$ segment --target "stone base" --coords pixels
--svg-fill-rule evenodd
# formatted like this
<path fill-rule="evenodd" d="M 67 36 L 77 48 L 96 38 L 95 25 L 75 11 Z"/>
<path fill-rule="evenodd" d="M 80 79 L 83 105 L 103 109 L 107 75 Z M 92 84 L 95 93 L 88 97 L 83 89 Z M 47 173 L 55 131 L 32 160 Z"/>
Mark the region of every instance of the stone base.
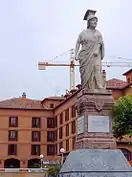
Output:
<path fill-rule="evenodd" d="M 117 146 L 116 141 L 112 134 L 108 133 L 85 133 L 85 135 L 78 135 L 77 138 L 76 149 L 81 149 L 85 148 L 94 149 L 117 149 Z"/>
<path fill-rule="evenodd" d="M 79 115 L 83 114 L 86 111 L 94 114 L 95 115 L 107 115 L 111 114 L 112 107 L 113 103 L 113 99 L 111 90 L 101 89 L 93 89 L 95 90 L 89 89 L 83 89 L 78 93 L 77 98 L 77 110 Z"/>
<path fill-rule="evenodd" d="M 102 89 L 93 89 L 95 90 L 87 89 L 83 89 L 78 93 L 77 98 L 77 105 L 78 117 L 84 117 L 84 123 L 82 123 L 83 128 L 83 132 L 79 133 L 78 134 L 77 136 L 76 149 L 82 148 L 86 148 L 93 149 L 93 148 L 100 149 L 115 149 L 117 148 L 116 141 L 112 134 L 112 112 L 113 100 L 112 93 L 110 90 Z M 90 132 L 88 127 L 89 123 L 89 116 L 98 116 L 109 117 L 109 128 L 108 132 L 98 132 L 97 128 L 95 131 L 97 132 Z"/>
<path fill-rule="evenodd" d="M 123 154 L 120 150 L 102 149 L 79 149 L 70 153 L 67 158 L 64 164 L 63 165 L 59 175 L 59 177 L 132 177 L 132 170 Z"/>

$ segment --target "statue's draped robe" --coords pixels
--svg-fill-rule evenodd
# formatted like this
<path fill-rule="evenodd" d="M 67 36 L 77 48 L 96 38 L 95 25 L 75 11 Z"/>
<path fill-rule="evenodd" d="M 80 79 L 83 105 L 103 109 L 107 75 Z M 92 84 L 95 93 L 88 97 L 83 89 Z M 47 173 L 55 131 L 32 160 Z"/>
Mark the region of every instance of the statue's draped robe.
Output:
<path fill-rule="evenodd" d="M 96 89 L 103 88 L 103 82 L 102 73 L 101 60 L 103 59 L 104 55 L 104 46 L 102 36 L 100 32 L 96 30 L 93 31 L 89 29 L 85 29 L 87 30 L 82 31 L 79 36 L 77 42 L 79 44 L 81 44 L 81 49 L 79 52 L 77 57 L 79 61 L 80 65 L 80 69 L 81 81 L 82 87 L 88 87 L 86 88 Z"/>

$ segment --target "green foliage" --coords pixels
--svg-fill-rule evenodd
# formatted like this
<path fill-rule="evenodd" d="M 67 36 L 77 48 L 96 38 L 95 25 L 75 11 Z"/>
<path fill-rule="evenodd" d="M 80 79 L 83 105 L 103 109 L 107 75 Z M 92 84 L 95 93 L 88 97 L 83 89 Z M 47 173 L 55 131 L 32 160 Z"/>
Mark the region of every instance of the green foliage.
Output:
<path fill-rule="evenodd" d="M 49 167 L 48 171 L 47 172 L 48 176 L 57 177 L 58 174 L 61 168 L 60 164 L 56 164 L 56 165 Z"/>
<path fill-rule="evenodd" d="M 113 126 L 113 132 L 116 138 L 122 139 L 123 137 L 123 136 L 127 135 L 128 136 L 132 136 L 132 96 L 123 96 L 125 97 L 121 97 L 114 105 L 113 110 L 114 117 Z"/>

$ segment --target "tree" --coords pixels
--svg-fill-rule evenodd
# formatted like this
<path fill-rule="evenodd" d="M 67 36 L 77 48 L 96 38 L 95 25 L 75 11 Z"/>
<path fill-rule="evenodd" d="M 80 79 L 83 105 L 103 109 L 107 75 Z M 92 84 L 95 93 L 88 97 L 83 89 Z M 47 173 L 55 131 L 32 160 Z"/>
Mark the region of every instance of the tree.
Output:
<path fill-rule="evenodd" d="M 47 172 L 48 176 L 53 177 L 57 177 L 58 174 L 61 168 L 60 164 L 56 164 L 56 165 L 49 167 L 48 171 Z"/>
<path fill-rule="evenodd" d="M 128 136 L 132 136 L 132 96 L 123 96 L 125 97 L 121 97 L 117 102 L 116 101 L 113 107 L 113 113 L 114 117 L 113 124 L 113 132 L 116 138 L 122 139 L 123 137 L 123 136 L 127 135 Z"/>

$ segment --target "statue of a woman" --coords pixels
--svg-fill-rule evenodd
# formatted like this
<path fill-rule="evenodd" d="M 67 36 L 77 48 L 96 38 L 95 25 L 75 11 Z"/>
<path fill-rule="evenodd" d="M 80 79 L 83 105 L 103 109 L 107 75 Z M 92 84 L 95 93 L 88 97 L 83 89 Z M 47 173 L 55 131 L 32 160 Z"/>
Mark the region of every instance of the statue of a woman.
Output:
<path fill-rule="evenodd" d="M 87 29 L 82 31 L 79 36 L 77 40 L 75 51 L 75 59 L 78 60 L 79 60 L 80 66 L 80 71 L 82 88 L 97 89 L 102 89 L 103 87 L 102 66 L 101 61 L 103 59 L 104 55 L 104 46 L 102 37 L 101 33 L 97 30 L 95 29 L 97 25 L 98 19 L 95 15 L 94 13 L 87 15 Z M 81 49 L 79 52 L 80 46 L 81 44 Z"/>

